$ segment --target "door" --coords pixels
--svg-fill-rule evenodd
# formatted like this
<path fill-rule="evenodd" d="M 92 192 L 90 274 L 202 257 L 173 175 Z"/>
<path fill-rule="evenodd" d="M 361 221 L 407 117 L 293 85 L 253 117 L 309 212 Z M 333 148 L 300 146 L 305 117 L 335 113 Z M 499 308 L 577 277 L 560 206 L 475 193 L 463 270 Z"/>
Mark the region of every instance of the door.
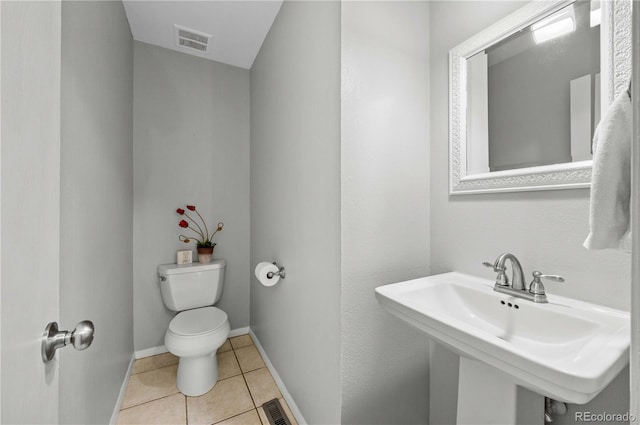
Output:
<path fill-rule="evenodd" d="M 640 415 L 640 217 L 636 212 L 632 217 L 631 227 L 633 240 L 632 263 L 632 288 L 631 292 L 632 298 L 631 303 L 632 327 L 630 365 L 631 385 L 631 400 L 630 411 L 637 419 Z M 633 71 L 632 78 L 632 96 L 634 108 L 633 112 L 632 167 L 632 211 L 638 211 L 640 207 L 640 151 L 640 103 L 636 100 L 640 95 L 640 9 L 640 3 L 634 1 L 633 6 L 632 30 L 633 34 L 632 43 L 633 60 L 632 67 Z"/>
<path fill-rule="evenodd" d="M 41 358 L 40 348 L 41 336 L 46 324 L 59 319 L 60 209 L 60 82 L 61 6 L 59 1 L 45 2 L 0 2 L 1 79 L 0 228 L 0 331 L 1 423 L 58 423 L 58 360 L 45 365 Z"/>

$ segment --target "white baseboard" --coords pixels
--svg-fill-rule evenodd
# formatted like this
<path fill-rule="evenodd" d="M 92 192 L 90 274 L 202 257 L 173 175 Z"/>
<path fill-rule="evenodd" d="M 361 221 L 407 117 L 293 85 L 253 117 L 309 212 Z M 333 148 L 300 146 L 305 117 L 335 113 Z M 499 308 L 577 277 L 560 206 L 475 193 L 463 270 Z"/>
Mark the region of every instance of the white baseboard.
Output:
<path fill-rule="evenodd" d="M 166 346 L 162 345 L 163 346 L 152 347 L 147 349 L 139 350 L 135 352 L 135 359 L 139 359 L 168 352 Z M 242 328 L 234 329 L 230 331 L 229 338 L 234 337 L 242 335 L 249 334 L 250 330 L 249 327 L 244 327 Z"/>
<path fill-rule="evenodd" d="M 234 337 L 242 335 L 249 334 L 250 332 L 250 328 L 248 327 L 245 327 L 236 329 L 230 331 L 229 338 Z"/>
<path fill-rule="evenodd" d="M 254 332 L 249 327 L 249 332 L 268 369 L 273 377 L 278 387 L 296 420 L 299 425 L 306 425 L 307 423 L 292 397 L 267 355 Z"/>
<path fill-rule="evenodd" d="M 122 384 L 119 395 L 116 402 L 109 424 L 111 425 L 115 425 L 117 422 L 118 415 L 121 407 L 128 384 L 132 369 L 136 359 L 135 355 L 132 355 L 131 359 Z"/>
<path fill-rule="evenodd" d="M 134 353 L 135 357 L 135 359 L 139 359 L 156 355 L 161 354 L 167 353 L 168 352 L 167 348 L 163 345 L 162 346 L 152 347 L 147 349 L 139 350 Z"/>

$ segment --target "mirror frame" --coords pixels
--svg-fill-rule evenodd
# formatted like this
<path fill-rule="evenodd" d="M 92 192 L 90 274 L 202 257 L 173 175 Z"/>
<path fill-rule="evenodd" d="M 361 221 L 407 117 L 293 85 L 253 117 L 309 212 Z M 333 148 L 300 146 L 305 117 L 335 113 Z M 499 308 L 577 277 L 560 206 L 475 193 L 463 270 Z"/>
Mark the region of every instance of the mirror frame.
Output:
<path fill-rule="evenodd" d="M 589 187 L 591 182 L 592 160 L 532 167 L 478 174 L 467 175 L 467 138 L 466 83 L 467 79 L 466 64 L 468 58 L 535 22 L 541 18 L 577 1 L 575 0 L 555 0 L 551 1 L 533 1 L 450 50 L 449 55 L 449 191 L 450 195 L 584 188 Z M 603 117 L 615 94 L 627 88 L 631 74 L 631 0 L 603 0 L 601 4 L 602 16 L 600 33 L 601 61 L 601 108 Z"/>

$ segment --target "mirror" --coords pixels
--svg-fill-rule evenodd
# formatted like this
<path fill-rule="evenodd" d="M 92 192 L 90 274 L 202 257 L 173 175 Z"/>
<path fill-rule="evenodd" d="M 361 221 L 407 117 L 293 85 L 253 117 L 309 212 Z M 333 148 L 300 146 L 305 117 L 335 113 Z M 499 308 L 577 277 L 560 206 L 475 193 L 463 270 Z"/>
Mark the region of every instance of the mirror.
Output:
<path fill-rule="evenodd" d="M 618 90 L 624 89 L 630 76 L 630 1 L 602 2 L 590 0 L 530 3 L 450 51 L 450 194 L 456 194 L 589 187 L 591 175 L 591 141 L 600 117 Z"/>
<path fill-rule="evenodd" d="M 591 142 L 595 125 L 599 122 L 600 106 L 600 20 L 601 12 L 599 0 L 573 3 L 475 54 L 467 60 L 467 145 L 474 148 L 467 150 L 467 175 L 592 159 Z"/>

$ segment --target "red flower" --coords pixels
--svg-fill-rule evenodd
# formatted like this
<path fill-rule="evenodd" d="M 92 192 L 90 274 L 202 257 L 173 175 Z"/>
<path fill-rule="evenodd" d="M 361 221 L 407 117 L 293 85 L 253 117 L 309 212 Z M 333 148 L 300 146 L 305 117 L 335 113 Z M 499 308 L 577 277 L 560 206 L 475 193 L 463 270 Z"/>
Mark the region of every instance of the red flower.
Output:
<path fill-rule="evenodd" d="M 186 205 L 186 209 L 197 214 L 199 220 L 194 220 L 194 218 L 182 208 L 177 208 L 176 213 L 186 218 L 178 222 L 179 227 L 192 231 L 197 236 L 192 236 L 188 237 L 182 234 L 179 235 L 179 240 L 185 243 L 189 243 L 194 238 L 198 247 L 210 247 L 216 245 L 211 241 L 216 233 L 222 230 L 224 223 L 219 222 L 216 229 L 213 233 L 209 234 L 208 228 L 204 219 L 196 209 L 196 206 L 192 205 Z"/>

